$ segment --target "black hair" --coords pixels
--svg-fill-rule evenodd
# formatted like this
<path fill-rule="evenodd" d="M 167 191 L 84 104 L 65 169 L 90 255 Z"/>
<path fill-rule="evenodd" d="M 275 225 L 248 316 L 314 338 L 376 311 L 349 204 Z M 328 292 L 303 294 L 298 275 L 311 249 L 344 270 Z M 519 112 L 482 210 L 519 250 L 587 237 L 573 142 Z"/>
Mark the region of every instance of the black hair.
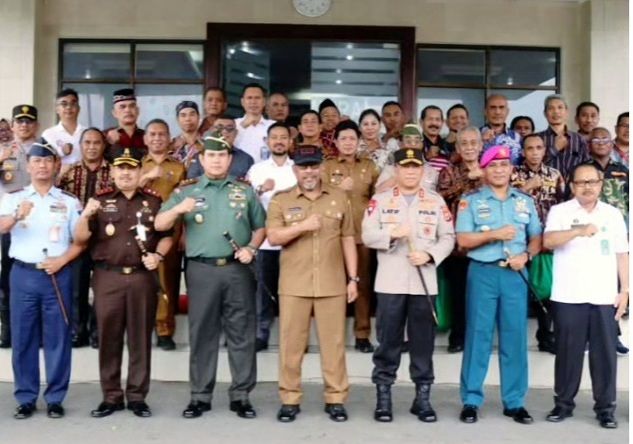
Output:
<path fill-rule="evenodd" d="M 358 138 L 361 134 L 358 125 L 353 121 L 349 119 L 346 120 L 340 121 L 335 128 L 334 134 L 334 138 L 337 139 L 340 133 L 341 132 L 347 130 L 354 130 Z"/>
<path fill-rule="evenodd" d="M 627 111 L 628 112 L 624 112 L 618 115 L 616 123 L 616 125 L 620 125 L 621 120 L 625 118 L 629 118 L 629 112 Z"/>
<path fill-rule="evenodd" d="M 290 134 L 290 130 L 289 126 L 282 122 L 276 122 L 274 123 L 268 127 L 267 131 L 267 135 L 269 136 L 272 130 L 276 128 L 285 128 L 288 132 L 289 136 Z"/>
<path fill-rule="evenodd" d="M 265 96 L 267 95 L 267 91 L 263 86 L 258 83 L 249 83 L 245 85 L 244 85 L 242 89 L 242 93 L 241 96 L 243 97 L 247 89 L 252 88 L 257 88 L 261 90 L 264 97 Z"/>
<path fill-rule="evenodd" d="M 446 116 L 447 120 L 450 116 L 451 112 L 457 109 L 463 109 L 468 117 L 469 117 L 469 112 L 465 105 L 461 104 L 462 103 L 457 103 L 449 108 L 447 111 Z"/>
<path fill-rule="evenodd" d="M 534 133 L 533 131 L 533 133 L 526 135 L 521 141 L 521 145 L 523 149 L 525 148 L 525 144 L 528 139 L 537 137 L 540 138 L 544 143 L 543 137 L 538 133 Z"/>
<path fill-rule="evenodd" d="M 155 118 L 151 120 L 145 125 L 145 131 L 147 131 L 150 126 L 154 124 L 159 124 L 163 125 L 166 129 L 169 134 L 169 130 L 170 131 L 168 123 L 164 120 L 159 118 Z"/>
<path fill-rule="evenodd" d="M 66 96 L 74 96 L 77 101 L 79 100 L 78 94 L 77 91 L 71 88 L 67 88 L 60 90 L 56 95 L 56 100 Z"/>
<path fill-rule="evenodd" d="M 88 127 L 82 131 L 79 141 L 80 145 L 82 143 L 84 138 L 87 133 L 93 131 L 98 133 L 101 137 L 104 144 L 105 146 L 106 142 L 106 137 L 102 130 L 96 127 Z"/>
<path fill-rule="evenodd" d="M 360 126 L 360 124 L 366 116 L 371 115 L 375 117 L 380 123 L 381 119 L 378 113 L 374 109 L 370 108 L 363 111 L 362 111 L 358 120 L 359 124 Z"/>
<path fill-rule="evenodd" d="M 299 123 L 301 122 L 302 118 L 306 115 L 311 114 L 315 114 L 313 115 L 317 116 L 319 124 L 323 122 L 322 121 L 320 115 L 316 110 L 309 109 L 302 111 L 299 115 Z"/>
<path fill-rule="evenodd" d="M 436 110 L 440 112 L 443 121 L 443 114 L 442 109 L 435 105 L 428 105 L 421 111 L 420 118 L 422 120 L 424 120 L 428 111 L 431 110 Z"/>
<path fill-rule="evenodd" d="M 402 112 L 403 110 L 402 106 L 399 102 L 395 101 L 387 101 L 382 105 L 381 112 L 384 112 L 384 109 L 389 106 L 397 106 Z"/>
<path fill-rule="evenodd" d="M 510 126 L 510 129 L 514 130 L 515 125 L 521 120 L 526 120 L 530 122 L 532 128 L 532 132 L 536 131 L 535 130 L 535 126 L 534 122 L 532 118 L 528 116 L 517 116 L 512 119 Z"/>
<path fill-rule="evenodd" d="M 595 103 L 590 101 L 583 101 L 576 107 L 576 111 L 575 118 L 579 117 L 581 109 L 587 107 L 591 107 L 595 108 L 598 113 L 600 112 L 599 106 Z"/>
<path fill-rule="evenodd" d="M 218 86 L 211 86 L 206 88 L 203 96 L 205 99 L 209 92 L 215 91 L 220 92 L 225 102 L 227 101 L 227 97 L 226 93 L 224 89 Z"/>

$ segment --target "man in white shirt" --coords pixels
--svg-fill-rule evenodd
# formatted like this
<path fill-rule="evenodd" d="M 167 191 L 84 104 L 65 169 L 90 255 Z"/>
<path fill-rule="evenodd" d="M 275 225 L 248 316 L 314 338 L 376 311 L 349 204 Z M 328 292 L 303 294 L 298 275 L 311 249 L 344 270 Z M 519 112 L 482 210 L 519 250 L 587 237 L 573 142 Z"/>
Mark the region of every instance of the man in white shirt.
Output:
<path fill-rule="evenodd" d="M 61 160 L 61 169 L 60 176 L 73 164 L 81 160 L 80 136 L 85 128 L 77 122 L 80 110 L 78 94 L 74 89 L 63 89 L 57 93 L 55 110 L 59 120 L 58 124 L 43 131 L 42 136 L 48 143 L 55 147 Z"/>
<path fill-rule="evenodd" d="M 292 187 L 296 184 L 296 177 L 292 170 L 293 161 L 288 157 L 288 151 L 292 141 L 289 127 L 283 123 L 277 122 L 268 127 L 266 142 L 271 153 L 270 158 L 254 164 L 246 175 L 256 192 L 260 197 L 260 201 L 266 210 L 274 193 L 278 191 Z M 267 350 L 271 324 L 274 319 L 274 302 L 272 298 L 278 298 L 279 258 L 281 247 L 271 246 L 267 239 L 260 247 L 256 262 L 258 283 L 257 292 L 257 326 L 256 351 Z"/>
<path fill-rule="evenodd" d="M 614 319 L 619 320 L 627 308 L 629 287 L 627 230 L 622 214 L 614 207 L 599 201 L 603 180 L 602 174 L 594 165 L 580 165 L 573 171 L 571 186 L 574 198 L 566 202 L 553 206 L 548 215 L 544 238 L 544 247 L 554 251 L 553 270 L 553 283 L 551 299 L 553 305 L 556 349 L 555 368 L 555 408 L 546 416 L 549 422 L 559 422 L 572 415 L 575 405 L 573 401 L 580 385 L 585 347 L 589 344 L 589 361 L 596 417 L 603 428 L 616 428 L 615 412 L 617 357 L 615 347 L 617 336 Z"/>
<path fill-rule="evenodd" d="M 267 130 L 275 121 L 266 119 L 263 115 L 266 97 L 266 90 L 260 85 L 256 83 L 252 83 L 244 86 L 241 99 L 241 104 L 245 112 L 244 116 L 235 120 L 238 132 L 235 142 L 235 145 L 239 147 L 251 156 L 256 163 L 262 160 L 266 160 L 270 155 L 266 142 Z"/>

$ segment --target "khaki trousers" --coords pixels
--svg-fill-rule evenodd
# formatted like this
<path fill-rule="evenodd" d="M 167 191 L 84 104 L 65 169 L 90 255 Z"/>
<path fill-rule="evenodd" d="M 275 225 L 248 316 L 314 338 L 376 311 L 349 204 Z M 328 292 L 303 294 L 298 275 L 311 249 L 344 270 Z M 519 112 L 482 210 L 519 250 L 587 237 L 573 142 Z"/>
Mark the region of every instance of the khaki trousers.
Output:
<path fill-rule="evenodd" d="M 279 318 L 280 332 L 279 392 L 282 404 L 299 405 L 302 399 L 301 378 L 301 365 L 309 337 L 311 315 L 314 314 L 319 342 L 322 373 L 324 381 L 324 397 L 326 403 L 343 403 L 347 400 L 349 389 L 345 355 L 345 327 L 346 295 L 327 297 L 307 297 L 280 295 L 280 314 Z"/>
<path fill-rule="evenodd" d="M 370 249 L 362 244 L 357 244 L 358 268 L 358 275 L 360 279 L 358 286 L 358 296 L 354 304 L 354 334 L 357 339 L 369 339 L 371 330 L 371 301 L 373 293 L 373 281 L 370 275 Z"/>

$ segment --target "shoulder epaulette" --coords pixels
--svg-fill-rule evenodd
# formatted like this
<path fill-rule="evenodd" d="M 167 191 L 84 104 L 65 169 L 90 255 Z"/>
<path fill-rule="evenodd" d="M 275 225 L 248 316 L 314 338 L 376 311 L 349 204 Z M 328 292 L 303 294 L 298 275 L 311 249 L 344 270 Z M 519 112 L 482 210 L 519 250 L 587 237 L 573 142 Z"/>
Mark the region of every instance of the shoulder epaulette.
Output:
<path fill-rule="evenodd" d="M 514 191 L 515 189 L 517 193 L 522 195 L 531 199 L 533 199 L 533 198 L 530 194 L 525 192 L 518 188 L 514 188 L 513 186 Z"/>
<path fill-rule="evenodd" d="M 190 179 L 186 179 L 180 182 L 178 186 L 180 187 L 184 187 L 198 183 L 199 179 L 197 178 L 192 178 Z"/>
<path fill-rule="evenodd" d="M 11 194 L 19 192 L 24 190 L 25 189 L 24 187 L 13 191 L 10 191 L 9 194 Z"/>
<path fill-rule="evenodd" d="M 66 195 L 73 198 L 77 199 L 77 196 L 74 194 L 70 192 L 65 190 L 61 190 L 62 194 Z"/>
<path fill-rule="evenodd" d="M 142 188 L 141 191 L 145 194 L 153 196 L 158 198 L 162 200 L 162 198 L 160 194 L 156 191 L 150 188 Z"/>
<path fill-rule="evenodd" d="M 284 194 L 289 192 L 296 187 L 295 186 L 294 184 L 293 186 L 283 189 L 279 190 L 274 192 L 273 195 L 274 196 L 281 194 Z"/>
<path fill-rule="evenodd" d="M 251 183 L 247 178 L 243 177 L 240 177 L 236 178 L 236 180 L 238 183 L 246 185 L 250 187 L 251 185 Z"/>
<path fill-rule="evenodd" d="M 100 190 L 96 193 L 96 196 L 100 196 L 114 192 L 115 190 L 114 188 L 108 187 L 109 188 L 104 188 Z"/>

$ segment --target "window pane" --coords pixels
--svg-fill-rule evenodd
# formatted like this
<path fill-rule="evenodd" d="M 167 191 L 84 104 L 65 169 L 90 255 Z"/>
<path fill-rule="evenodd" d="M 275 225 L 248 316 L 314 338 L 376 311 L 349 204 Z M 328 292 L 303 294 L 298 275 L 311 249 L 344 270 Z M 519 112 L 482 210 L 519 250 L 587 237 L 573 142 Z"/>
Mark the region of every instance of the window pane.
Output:
<path fill-rule="evenodd" d="M 137 85 L 136 88 L 137 99 L 140 110 L 139 126 L 143 127 L 146 123 L 155 118 L 159 118 L 165 120 L 169 125 L 172 136 L 179 134 L 180 130 L 177 124 L 175 109 L 177 104 L 184 100 L 190 100 L 196 102 L 199 106 L 199 110 L 204 109 L 201 105 L 203 88 L 202 85 L 166 85 L 155 84 L 151 85 Z"/>
<path fill-rule="evenodd" d="M 385 101 L 395 99 L 398 94 L 400 79 L 400 45 L 387 43 L 314 42 L 306 40 L 262 40 L 252 41 L 237 41 L 227 42 L 224 48 L 224 83 L 229 99 L 229 112 L 238 116 L 243 113 L 240 103 L 241 90 L 246 83 L 258 82 L 270 91 L 283 91 L 289 96 L 292 115 L 297 115 L 302 109 L 316 108 L 324 98 L 329 97 L 336 103 L 342 113 L 356 119 L 362 110 L 368 107 L 380 108 Z"/>
<path fill-rule="evenodd" d="M 75 89 L 79 94 L 79 101 L 80 107 L 79 122 L 86 127 L 93 126 L 101 129 L 105 129 L 116 125 L 116 121 L 112 116 L 112 92 L 118 89 L 129 87 L 129 84 L 94 84 L 72 83 L 64 83 L 62 87 Z"/>
<path fill-rule="evenodd" d="M 532 118 L 535 124 L 535 128 L 537 132 L 546 129 L 548 125 L 542 111 L 545 98 L 549 95 L 554 93 L 553 91 L 543 90 L 491 90 L 491 93 L 501 94 L 507 97 L 509 110 L 508 126 L 512 119 L 519 115 L 526 115 Z"/>
<path fill-rule="evenodd" d="M 197 80 L 203 80 L 203 47 L 199 44 L 138 44 L 136 47 L 136 76 L 140 79 L 160 79 Z"/>
<path fill-rule="evenodd" d="M 441 107 L 446 118 L 446 111 L 452 106 L 458 103 L 463 104 L 469 110 L 470 124 L 479 127 L 483 125 L 483 111 L 485 100 L 485 90 L 481 89 L 441 88 L 428 88 L 418 88 L 417 114 L 415 121 L 417 122 L 423 108 L 429 105 L 435 105 Z M 444 132 L 449 132 L 445 127 Z"/>
<path fill-rule="evenodd" d="M 490 81 L 492 85 L 531 85 L 554 86 L 557 84 L 556 73 L 556 51 L 514 50 L 492 50 L 490 53 Z"/>
<path fill-rule="evenodd" d="M 74 43 L 70 44 L 65 44 L 63 48 L 63 80 L 76 80 L 80 79 L 84 80 L 93 79 L 118 80 L 127 81 L 131 75 L 130 58 L 130 44 L 93 43 Z"/>
<path fill-rule="evenodd" d="M 459 49 L 447 48 L 424 48 L 417 51 L 417 82 L 444 84 L 468 84 L 485 86 L 485 50 L 479 50 Z"/>

